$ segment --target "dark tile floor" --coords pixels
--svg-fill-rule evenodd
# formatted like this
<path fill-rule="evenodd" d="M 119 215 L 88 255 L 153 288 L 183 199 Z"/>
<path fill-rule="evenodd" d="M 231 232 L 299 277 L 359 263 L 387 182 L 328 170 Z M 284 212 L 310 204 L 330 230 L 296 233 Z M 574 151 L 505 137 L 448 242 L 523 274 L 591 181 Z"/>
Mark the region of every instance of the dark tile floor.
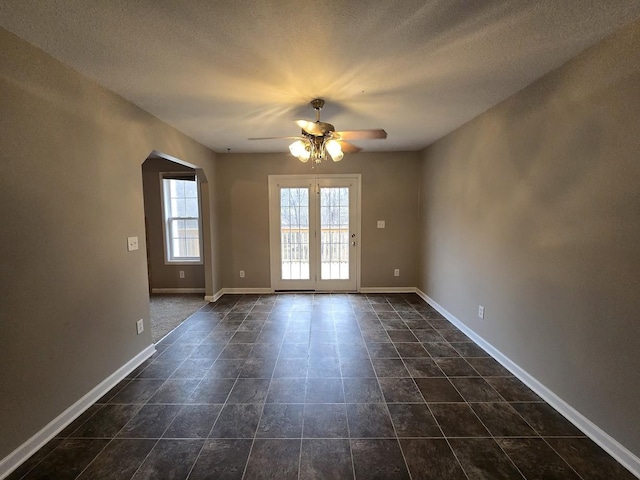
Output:
<path fill-rule="evenodd" d="M 631 479 L 635 478 L 416 295 L 287 294 L 262 296 L 228 296 L 198 311 L 156 346 L 159 351 L 11 475 L 11 479 L 264 479 L 567 479 Z"/>

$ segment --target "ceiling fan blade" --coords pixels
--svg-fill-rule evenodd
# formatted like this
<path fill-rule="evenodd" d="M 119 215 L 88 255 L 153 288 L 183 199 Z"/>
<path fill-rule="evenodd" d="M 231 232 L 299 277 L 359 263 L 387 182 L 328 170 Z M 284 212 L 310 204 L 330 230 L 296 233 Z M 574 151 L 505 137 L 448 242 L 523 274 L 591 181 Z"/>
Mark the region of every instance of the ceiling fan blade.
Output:
<path fill-rule="evenodd" d="M 330 132 L 334 132 L 335 130 L 334 126 L 328 123 L 318 121 L 316 122 L 312 122 L 304 120 L 297 120 L 295 123 L 305 132 L 311 135 L 316 136 L 322 136 Z"/>
<path fill-rule="evenodd" d="M 263 137 L 249 138 L 246 140 L 264 140 L 283 139 L 298 139 L 302 137 L 298 136 L 279 136 L 277 137 Z"/>
<path fill-rule="evenodd" d="M 345 141 L 339 140 L 342 150 L 345 153 L 356 153 L 362 150 L 361 148 Z"/>
<path fill-rule="evenodd" d="M 308 121 L 304 120 L 296 120 L 295 122 L 302 130 L 307 131 L 314 128 L 316 123 Z"/>
<path fill-rule="evenodd" d="M 382 129 L 369 129 L 367 130 L 355 130 L 335 132 L 336 135 L 341 139 L 345 140 L 366 139 L 386 139 L 387 135 L 386 131 Z"/>

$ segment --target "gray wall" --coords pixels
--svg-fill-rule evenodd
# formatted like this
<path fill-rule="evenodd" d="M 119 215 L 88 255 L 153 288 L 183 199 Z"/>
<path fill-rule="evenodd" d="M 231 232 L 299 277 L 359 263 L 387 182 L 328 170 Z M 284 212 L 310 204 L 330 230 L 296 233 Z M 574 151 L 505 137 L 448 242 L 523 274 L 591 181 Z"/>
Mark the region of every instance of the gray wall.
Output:
<path fill-rule="evenodd" d="M 134 323 L 140 318 L 149 319 L 141 165 L 153 149 L 202 167 L 211 183 L 215 178 L 215 154 L 201 145 L 0 28 L 0 155 L 2 167 L 0 195 L 1 226 L 0 231 L 0 399 L 0 459 L 5 457 L 89 391 L 152 343 L 149 329 L 137 337 Z M 139 236 L 140 250 L 127 253 L 127 236 Z M 210 235 L 212 248 L 207 254 L 210 263 L 217 261 L 216 237 Z M 209 269 L 208 291 L 219 290 L 216 278 Z M 216 222 L 214 202 L 206 205 L 212 222 Z"/>
<path fill-rule="evenodd" d="M 341 163 L 324 167 L 322 173 L 362 173 L 362 286 L 417 286 L 579 411 L 640 456 L 638 397 L 639 393 L 640 307 L 640 188 L 638 153 L 640 149 L 640 25 L 636 23 L 430 147 L 423 154 L 409 153 L 347 155 Z M 267 174 L 309 173 L 310 168 L 285 155 L 219 155 L 214 153 L 0 28 L 0 152 L 3 168 L 1 195 L 0 264 L 0 399 L 0 459 L 8 454 L 152 342 L 148 332 L 135 336 L 135 320 L 148 317 L 141 164 L 154 149 L 203 168 L 209 183 L 203 194 L 205 227 L 205 284 L 209 296 L 223 287 L 269 287 Z M 140 237 L 140 251 L 126 252 L 126 236 Z M 487 307 L 485 321 L 476 318 L 477 304 Z M 375 229 L 377 219 L 387 220 L 386 230 Z M 401 268 L 402 277 L 392 277 L 393 268 Z M 242 268 L 248 273 L 242 281 L 236 273 Z"/>
<path fill-rule="evenodd" d="M 609 38 L 428 148 L 423 154 L 419 288 L 525 370 L 634 453 L 640 456 L 640 320 L 640 54 L 640 22 Z M 486 306 L 484 321 L 477 317 L 478 304 Z"/>
<path fill-rule="evenodd" d="M 147 239 L 147 252 L 149 263 L 149 281 L 151 289 L 196 289 L 205 287 L 205 272 L 204 265 L 174 264 L 165 264 L 164 239 L 164 231 L 162 213 L 162 203 L 160 173 L 164 172 L 195 171 L 193 169 L 162 158 L 148 158 L 142 166 L 144 209 Z M 184 271 L 185 277 L 180 279 L 179 272 Z"/>
<path fill-rule="evenodd" d="M 420 153 L 348 153 L 341 162 L 321 164 L 320 174 L 362 174 L 361 245 L 361 286 L 366 287 L 392 287 L 415 286 L 417 279 L 417 248 Z M 311 164 L 303 164 L 288 154 L 226 154 L 217 156 L 219 172 L 217 188 L 220 212 L 220 250 L 227 252 L 220 264 L 223 286 L 233 288 L 270 288 L 268 185 L 268 174 L 312 174 Z M 386 229 L 376 229 L 376 220 L 386 220 Z M 400 268 L 401 277 L 393 277 L 394 268 Z M 245 270 L 247 276 L 243 279 L 239 278 L 239 270 Z"/>

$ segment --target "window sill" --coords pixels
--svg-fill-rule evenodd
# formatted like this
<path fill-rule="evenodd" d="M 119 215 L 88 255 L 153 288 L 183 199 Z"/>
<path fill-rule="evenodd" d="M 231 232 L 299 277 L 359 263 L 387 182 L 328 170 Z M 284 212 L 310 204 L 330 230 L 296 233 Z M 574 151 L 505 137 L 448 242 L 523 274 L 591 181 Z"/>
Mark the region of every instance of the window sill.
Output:
<path fill-rule="evenodd" d="M 187 260 L 175 260 L 169 261 L 165 260 L 164 264 L 167 266 L 189 266 L 187 265 L 195 266 L 202 265 L 204 264 L 202 260 L 195 260 L 191 261 Z"/>

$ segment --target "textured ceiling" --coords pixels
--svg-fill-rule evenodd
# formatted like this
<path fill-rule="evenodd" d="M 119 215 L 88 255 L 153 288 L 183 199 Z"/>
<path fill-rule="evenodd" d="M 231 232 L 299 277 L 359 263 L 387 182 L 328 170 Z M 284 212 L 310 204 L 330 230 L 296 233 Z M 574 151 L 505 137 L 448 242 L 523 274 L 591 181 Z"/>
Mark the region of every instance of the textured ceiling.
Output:
<path fill-rule="evenodd" d="M 352 142 L 368 151 L 419 150 L 519 90 L 625 24 L 640 18 L 640 0 L 508 0 L 493 1 L 471 0 L 283 0 L 223 1 L 201 0 L 1 0 L 0 25 L 216 151 L 249 152 L 287 151 L 288 140 L 246 141 L 247 137 L 298 135 L 294 119 L 315 119 L 308 101 L 317 96 L 327 100 L 321 119 L 333 123 L 338 130 L 385 128 L 389 139 Z"/>

